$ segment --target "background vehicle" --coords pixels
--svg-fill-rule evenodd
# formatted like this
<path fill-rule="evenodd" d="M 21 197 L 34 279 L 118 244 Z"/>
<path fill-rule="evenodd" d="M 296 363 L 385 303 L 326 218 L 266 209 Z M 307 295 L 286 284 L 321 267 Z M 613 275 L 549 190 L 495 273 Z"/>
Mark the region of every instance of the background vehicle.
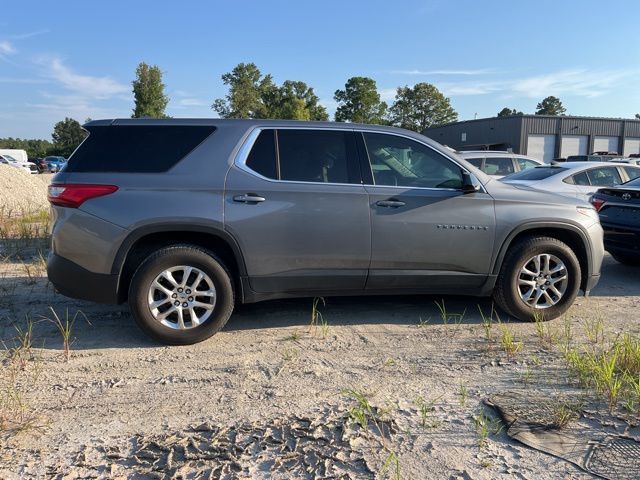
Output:
<path fill-rule="evenodd" d="M 500 180 L 505 183 L 530 186 L 536 189 L 555 193 L 585 201 L 589 201 L 590 196 L 601 187 L 608 187 L 618 185 L 640 176 L 640 167 L 606 162 L 566 162 L 561 164 L 537 167 L 533 169 L 513 174 Z"/>
<path fill-rule="evenodd" d="M 598 190 L 591 198 L 591 202 L 598 212 L 604 231 L 604 242 L 605 248 L 619 263 L 640 266 L 640 177 L 620 186 Z"/>
<path fill-rule="evenodd" d="M 609 162 L 618 163 L 624 163 L 634 165 L 640 165 L 640 158 L 623 157 L 620 157 L 609 160 Z"/>
<path fill-rule="evenodd" d="M 33 159 L 28 160 L 33 163 L 37 166 L 39 174 L 40 173 L 49 173 L 50 171 L 48 165 L 44 159 L 45 158 L 37 158 Z"/>
<path fill-rule="evenodd" d="M 0 155 L 8 155 L 10 156 L 19 162 L 26 162 L 28 161 L 28 157 L 26 151 L 22 149 L 0 149 Z"/>
<path fill-rule="evenodd" d="M 525 156 L 502 151 L 463 151 L 457 153 L 463 158 L 480 170 L 489 175 L 499 178 L 517 172 L 540 165 L 544 165 L 544 162 L 531 158 Z"/>
<path fill-rule="evenodd" d="M 0 162 L 11 166 L 17 168 L 21 169 L 29 173 L 35 174 L 39 173 L 36 165 L 30 162 L 23 162 L 16 159 L 9 155 L 5 154 L 6 155 L 0 155 Z"/>
<path fill-rule="evenodd" d="M 491 295 L 505 312 L 523 320 L 556 318 L 568 309 L 580 289 L 589 292 L 598 281 L 603 254 L 602 231 L 595 209 L 564 197 L 522 189 L 495 181 L 452 152 L 418 133 L 375 125 L 258 120 L 186 119 L 121 119 L 90 122 L 84 126 L 90 133 L 48 189 L 54 214 L 52 250 L 48 260 L 48 279 L 65 295 L 107 303 L 128 302 L 136 322 L 148 335 L 168 344 L 190 344 L 210 337 L 227 323 L 236 301 L 248 303 L 277 298 L 313 296 L 413 293 Z"/>
<path fill-rule="evenodd" d="M 566 162 L 578 162 L 591 161 L 602 162 L 609 161 L 616 158 L 620 158 L 622 156 L 616 152 L 595 152 L 589 155 L 572 155 L 567 157 Z"/>
<path fill-rule="evenodd" d="M 48 156 L 43 159 L 47 164 L 50 172 L 55 173 L 61 171 L 66 164 L 66 159 L 61 156 Z"/>

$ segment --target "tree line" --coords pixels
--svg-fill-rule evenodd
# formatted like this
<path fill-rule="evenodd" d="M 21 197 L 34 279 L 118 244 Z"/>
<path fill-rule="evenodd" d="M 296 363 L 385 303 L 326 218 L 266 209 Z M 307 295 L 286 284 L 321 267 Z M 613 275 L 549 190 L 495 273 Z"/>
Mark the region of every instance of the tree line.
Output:
<path fill-rule="evenodd" d="M 390 125 L 420 132 L 428 128 L 458 121 L 458 114 L 452 106 L 450 100 L 432 84 L 423 82 L 410 86 L 397 87 L 393 101 L 390 106 L 382 99 L 375 80 L 364 75 L 348 78 L 343 89 L 335 90 L 333 98 L 337 105 L 333 120 L 340 122 L 347 122 Z M 240 63 L 229 72 L 222 75 L 221 79 L 227 87 L 226 95 L 213 101 L 211 107 L 221 118 L 281 119 L 328 121 L 330 116 L 311 86 L 300 80 L 286 80 L 280 85 L 274 82 L 272 75 L 262 73 L 254 63 Z M 138 65 L 132 85 L 134 104 L 132 118 L 167 118 L 165 111 L 170 99 L 166 93 L 160 67 L 142 62 Z M 30 158 L 52 155 L 69 156 L 87 134 L 76 119 L 66 118 L 53 126 L 52 141 L 34 139 L 0 138 L 0 148 L 12 148 L 25 149 Z M 566 110 L 558 97 L 550 96 L 538 103 L 535 115 L 564 115 Z M 517 110 L 506 107 L 497 113 L 498 117 L 524 114 Z"/>

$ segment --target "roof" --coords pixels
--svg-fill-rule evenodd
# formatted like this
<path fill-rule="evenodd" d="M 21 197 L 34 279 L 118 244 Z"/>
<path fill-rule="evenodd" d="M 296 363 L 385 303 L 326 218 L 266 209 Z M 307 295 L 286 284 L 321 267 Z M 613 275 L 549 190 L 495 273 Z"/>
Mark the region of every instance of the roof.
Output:
<path fill-rule="evenodd" d="M 168 118 L 164 119 L 150 118 L 117 118 L 113 119 L 107 119 L 93 120 L 82 125 L 86 128 L 114 125 L 172 125 L 195 126 L 212 126 L 231 125 L 247 127 L 256 126 L 282 126 L 334 128 L 355 128 L 363 130 L 384 130 L 384 131 L 408 133 L 420 135 L 421 134 L 396 127 L 372 124 L 364 124 L 340 122 L 318 121 L 306 121 L 271 119 L 232 119 L 210 118 Z"/>

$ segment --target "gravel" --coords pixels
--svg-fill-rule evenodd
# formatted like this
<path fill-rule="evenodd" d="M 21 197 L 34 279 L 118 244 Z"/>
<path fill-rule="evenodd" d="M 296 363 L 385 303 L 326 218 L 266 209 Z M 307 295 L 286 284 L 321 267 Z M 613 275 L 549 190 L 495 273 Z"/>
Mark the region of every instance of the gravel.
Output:
<path fill-rule="evenodd" d="M 31 174 L 11 166 L 0 164 L 0 216 L 10 216 L 33 212 L 48 208 L 47 195 L 47 187 L 51 180 L 52 174 Z"/>

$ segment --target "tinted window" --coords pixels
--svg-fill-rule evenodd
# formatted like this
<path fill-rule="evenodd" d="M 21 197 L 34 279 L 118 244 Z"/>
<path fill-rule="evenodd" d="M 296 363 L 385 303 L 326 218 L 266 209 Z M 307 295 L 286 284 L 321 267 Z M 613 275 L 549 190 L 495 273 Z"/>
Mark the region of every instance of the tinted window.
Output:
<path fill-rule="evenodd" d="M 484 170 L 486 174 L 493 175 L 498 175 L 505 176 L 514 173 L 514 168 L 512 159 L 507 157 L 486 157 L 485 160 Z"/>
<path fill-rule="evenodd" d="M 567 184 L 568 183 L 573 184 L 581 186 L 589 186 L 590 182 L 588 176 L 586 172 L 581 172 L 583 173 L 576 174 L 572 176 L 565 180 Z"/>
<path fill-rule="evenodd" d="M 587 172 L 590 182 L 592 186 L 610 186 L 619 185 L 622 181 L 619 174 L 617 169 L 614 167 L 604 167 L 592 169 Z"/>
<path fill-rule="evenodd" d="M 533 168 L 539 165 L 539 164 L 531 160 L 522 158 L 516 158 L 516 159 L 521 170 L 523 170 Z"/>
<path fill-rule="evenodd" d="M 409 139 L 397 136 L 373 133 L 363 133 L 371 165 L 375 185 L 408 186 L 436 188 L 462 188 L 462 173 L 460 167 L 439 153 L 424 145 Z"/>
<path fill-rule="evenodd" d="M 548 167 L 538 167 L 532 168 L 515 173 L 509 176 L 509 180 L 542 180 L 558 174 L 567 170 L 560 167 L 554 167 L 550 166 Z"/>
<path fill-rule="evenodd" d="M 466 160 L 474 166 L 478 168 L 481 168 L 483 158 L 466 158 Z"/>
<path fill-rule="evenodd" d="M 628 167 L 624 166 L 626 167 L 623 167 L 630 180 L 633 180 L 639 177 L 640 177 L 640 169 L 636 168 Z"/>
<path fill-rule="evenodd" d="M 573 156 L 568 156 L 566 160 L 568 162 L 586 161 L 590 160 L 589 159 L 587 155 L 571 155 Z"/>
<path fill-rule="evenodd" d="M 278 179 L 276 160 L 275 137 L 275 130 L 264 130 L 258 136 L 246 161 L 246 165 L 254 171 L 267 178 Z"/>
<path fill-rule="evenodd" d="M 277 140 L 281 180 L 329 183 L 360 183 L 355 148 L 355 141 L 352 132 L 324 130 L 299 130 L 283 129 L 277 131 Z"/>
<path fill-rule="evenodd" d="M 216 129 L 211 126 L 187 126 L 165 125 L 147 126 L 137 125 L 93 127 L 88 137 L 69 159 L 66 172 L 127 172 L 150 173 L 167 171 L 181 160 Z"/>

